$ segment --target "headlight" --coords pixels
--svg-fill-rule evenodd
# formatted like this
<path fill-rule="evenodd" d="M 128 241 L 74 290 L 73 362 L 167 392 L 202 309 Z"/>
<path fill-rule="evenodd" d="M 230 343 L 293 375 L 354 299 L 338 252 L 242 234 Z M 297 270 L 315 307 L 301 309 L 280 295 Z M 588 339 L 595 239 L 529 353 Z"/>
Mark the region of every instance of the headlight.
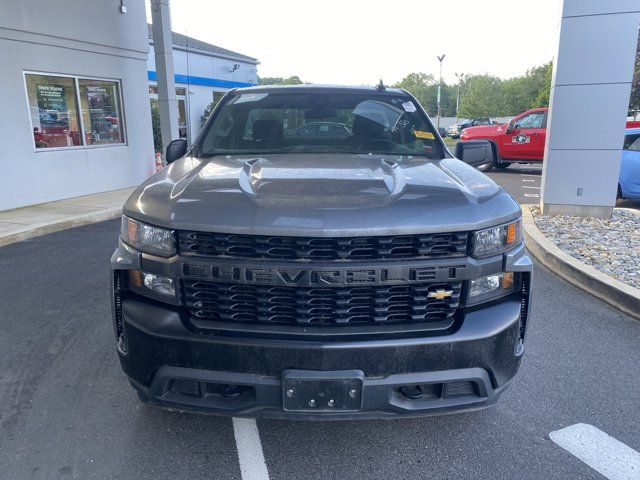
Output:
<path fill-rule="evenodd" d="M 475 232 L 472 244 L 473 248 L 472 252 L 472 256 L 476 258 L 480 258 L 503 253 L 522 243 L 521 223 L 519 219 L 514 222 L 507 224 Z"/>
<path fill-rule="evenodd" d="M 513 272 L 504 272 L 496 274 L 481 277 L 471 280 L 467 302 L 467 307 L 499 298 L 512 293 L 516 288 L 516 283 Z"/>
<path fill-rule="evenodd" d="M 131 270 L 129 273 L 129 288 L 133 291 L 149 297 L 154 298 L 176 304 L 178 303 L 178 298 L 176 294 L 176 286 L 177 282 L 174 278 L 158 274 L 137 270 Z"/>
<path fill-rule="evenodd" d="M 175 236 L 173 231 L 145 224 L 129 218 L 125 216 L 122 217 L 121 236 L 122 240 L 133 248 L 142 252 L 165 257 L 173 256 L 176 252 L 175 245 Z"/>

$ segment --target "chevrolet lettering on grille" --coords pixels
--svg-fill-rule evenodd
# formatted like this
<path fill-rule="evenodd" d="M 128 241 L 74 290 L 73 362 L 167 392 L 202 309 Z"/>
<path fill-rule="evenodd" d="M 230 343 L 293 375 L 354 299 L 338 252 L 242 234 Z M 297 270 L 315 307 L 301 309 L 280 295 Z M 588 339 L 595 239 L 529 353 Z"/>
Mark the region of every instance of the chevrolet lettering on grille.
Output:
<path fill-rule="evenodd" d="M 387 285 L 447 281 L 460 279 L 464 265 L 455 265 L 415 267 L 410 265 L 387 267 L 363 267 L 359 268 L 347 267 L 323 268 L 295 268 L 263 266 L 240 266 L 232 264 L 215 264 L 211 265 L 191 264 L 183 264 L 183 274 L 185 278 L 198 278 L 216 282 L 285 286 L 316 286 L 320 287 L 350 285 L 354 286 L 363 285 Z M 448 296 L 445 291 L 442 295 L 434 298 L 444 298 Z"/>

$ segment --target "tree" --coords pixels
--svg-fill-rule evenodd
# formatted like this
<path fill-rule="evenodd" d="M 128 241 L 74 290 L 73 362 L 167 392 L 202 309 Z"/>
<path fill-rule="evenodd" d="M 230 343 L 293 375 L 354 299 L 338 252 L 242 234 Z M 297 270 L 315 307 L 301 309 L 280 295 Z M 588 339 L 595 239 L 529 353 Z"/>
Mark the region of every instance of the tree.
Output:
<path fill-rule="evenodd" d="M 550 103 L 550 95 L 552 75 L 553 66 L 552 62 L 548 62 L 544 67 L 545 69 L 543 82 L 541 87 L 531 108 L 544 107 L 548 107 Z"/>
<path fill-rule="evenodd" d="M 258 77 L 258 85 L 294 85 L 303 84 L 304 82 L 297 76 L 291 76 L 287 78 L 279 77 Z"/>
<path fill-rule="evenodd" d="M 435 85 L 437 89 L 437 83 L 432 74 L 427 74 L 421 72 L 411 73 L 393 86 L 397 88 L 403 88 L 413 95 L 429 114 L 432 112 L 435 105 L 435 97 L 432 96 L 432 87 Z"/>
<path fill-rule="evenodd" d="M 162 152 L 162 140 L 160 122 L 160 118 L 158 104 L 157 100 L 151 100 L 151 107 L 152 125 L 154 146 L 155 152 Z"/>
<path fill-rule="evenodd" d="M 510 79 L 503 81 L 503 98 L 505 109 L 503 114 L 510 115 L 515 115 L 532 108 L 543 107 L 547 107 L 549 103 L 552 69 L 552 61 L 545 64 L 530 69 L 522 76 L 514 77 Z"/>
<path fill-rule="evenodd" d="M 464 82 L 464 95 L 461 95 L 460 104 L 460 115 L 471 118 L 476 117 L 481 117 L 500 116 L 504 114 L 506 109 L 504 94 L 503 83 L 500 78 L 486 74 L 467 77 Z"/>
<path fill-rule="evenodd" d="M 634 117 L 637 116 L 640 111 L 640 34 L 638 40 L 636 54 L 635 64 L 631 92 L 629 108 L 630 112 Z"/>

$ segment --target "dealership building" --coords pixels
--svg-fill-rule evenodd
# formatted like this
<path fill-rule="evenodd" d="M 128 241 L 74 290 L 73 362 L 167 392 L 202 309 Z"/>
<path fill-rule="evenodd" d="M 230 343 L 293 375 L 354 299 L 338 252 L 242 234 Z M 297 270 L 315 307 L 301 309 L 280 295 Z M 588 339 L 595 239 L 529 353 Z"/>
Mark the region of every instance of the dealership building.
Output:
<path fill-rule="evenodd" d="M 151 30 L 147 24 L 144 2 L 103 1 L 97 2 L 18 0 L 4 0 L 0 20 L 0 102 L 3 106 L 2 125 L 0 129 L 2 185 L 0 189 L 0 210 L 8 209 L 135 186 L 155 172 L 155 163 L 150 102 L 157 101 L 156 74 Z M 192 142 L 199 129 L 203 110 L 230 88 L 249 86 L 257 83 L 257 60 L 183 35 L 173 34 L 176 92 L 178 99 L 179 134 Z"/>
<path fill-rule="evenodd" d="M 180 136 L 187 139 L 189 143 L 194 139 L 201 127 L 201 116 L 207 106 L 218 101 L 226 91 L 232 88 L 248 87 L 257 84 L 257 69 L 258 61 L 254 58 L 231 51 L 172 31 L 173 57 L 175 74 L 176 92 L 178 103 L 178 119 Z M 148 58 L 148 76 L 150 83 L 149 91 L 152 103 L 157 100 L 157 89 L 154 50 L 151 25 L 148 25 L 150 52 Z"/>

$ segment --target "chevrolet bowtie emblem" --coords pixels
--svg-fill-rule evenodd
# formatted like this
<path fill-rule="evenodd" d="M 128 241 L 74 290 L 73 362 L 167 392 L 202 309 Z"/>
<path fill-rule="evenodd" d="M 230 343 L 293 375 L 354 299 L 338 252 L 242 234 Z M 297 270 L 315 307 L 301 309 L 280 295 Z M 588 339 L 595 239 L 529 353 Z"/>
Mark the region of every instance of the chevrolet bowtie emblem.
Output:
<path fill-rule="evenodd" d="M 445 298 L 451 297 L 453 293 L 453 290 L 449 290 L 439 289 L 438 290 L 432 291 L 428 293 L 427 298 L 431 298 L 441 300 Z"/>

